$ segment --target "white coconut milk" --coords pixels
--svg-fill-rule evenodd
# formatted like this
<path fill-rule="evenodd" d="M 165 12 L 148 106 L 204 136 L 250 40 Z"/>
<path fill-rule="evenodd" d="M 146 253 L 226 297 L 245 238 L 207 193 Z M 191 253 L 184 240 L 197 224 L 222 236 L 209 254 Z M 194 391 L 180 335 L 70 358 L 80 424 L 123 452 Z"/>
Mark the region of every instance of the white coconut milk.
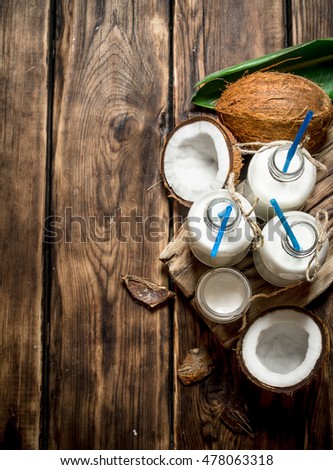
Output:
<path fill-rule="evenodd" d="M 189 212 L 187 220 L 187 226 L 190 239 L 189 243 L 192 253 L 203 263 L 211 267 L 226 266 L 231 266 L 242 260 L 246 255 L 253 239 L 253 232 L 248 222 L 241 213 L 237 205 L 232 199 L 228 190 L 216 190 L 204 194 L 197 200 L 193 204 Z M 220 216 L 228 205 L 232 206 L 230 216 L 217 253 L 216 257 L 211 257 L 211 252 L 215 242 L 222 220 Z M 246 211 L 250 212 L 251 206 L 247 200 L 242 196 L 238 195 Z M 255 221 L 255 215 L 253 212 L 250 217 Z"/>
<path fill-rule="evenodd" d="M 270 199 L 275 198 L 283 211 L 300 210 L 304 203 L 311 193 L 315 185 L 316 179 L 316 168 L 305 156 L 310 154 L 304 149 L 298 149 L 291 161 L 287 174 L 282 171 L 289 150 L 289 146 L 275 147 L 264 149 L 254 155 L 249 165 L 244 193 L 247 198 L 253 205 L 257 197 L 259 201 L 256 208 L 256 215 L 266 221 L 274 216 L 274 211 L 270 204 Z"/>
<path fill-rule="evenodd" d="M 242 340 L 242 359 L 247 370 L 258 380 L 261 385 L 267 385 L 281 388 L 296 387 L 312 373 L 318 362 L 323 350 L 325 339 L 318 324 L 304 311 L 287 307 L 281 307 L 265 313 L 257 319 L 248 327 Z"/>
<path fill-rule="evenodd" d="M 232 268 L 216 268 L 207 272 L 199 281 L 196 291 L 196 297 L 197 303 L 203 315 L 213 321 L 220 323 L 233 321 L 239 318 L 248 307 L 251 294 L 251 288 L 247 279 L 238 271 Z"/>
<path fill-rule="evenodd" d="M 286 234 L 284 229 L 277 216 L 270 220 L 263 229 L 264 242 L 263 247 L 254 252 L 254 262 L 257 270 L 262 277 L 268 282 L 277 286 L 287 286 L 306 279 L 306 273 L 310 262 L 311 264 L 310 276 L 314 268 L 314 257 L 318 241 L 318 236 L 315 218 L 309 214 L 297 211 L 291 211 L 285 213 L 286 218 L 301 248 L 299 251 L 295 250 Z M 319 255 L 319 261 L 322 266 L 327 256 L 328 250 L 328 240 L 326 240 L 321 249 Z"/>

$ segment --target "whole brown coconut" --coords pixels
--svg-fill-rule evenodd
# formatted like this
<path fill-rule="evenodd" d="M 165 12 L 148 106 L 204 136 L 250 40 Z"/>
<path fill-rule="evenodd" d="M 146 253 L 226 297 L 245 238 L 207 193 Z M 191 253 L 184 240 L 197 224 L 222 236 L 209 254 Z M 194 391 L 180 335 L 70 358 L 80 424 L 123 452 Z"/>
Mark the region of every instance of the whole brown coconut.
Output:
<path fill-rule="evenodd" d="M 317 85 L 311 81 L 300 76 L 287 73 L 273 72 L 258 72 L 245 76 L 229 85 L 222 94 L 215 107 L 220 119 L 225 126 L 229 128 L 239 142 L 271 142 L 277 140 L 293 140 L 307 112 L 312 109 L 314 114 L 307 130 L 309 139 L 305 146 L 310 152 L 318 149 L 325 139 L 326 133 L 333 120 L 333 107 L 329 96 Z"/>

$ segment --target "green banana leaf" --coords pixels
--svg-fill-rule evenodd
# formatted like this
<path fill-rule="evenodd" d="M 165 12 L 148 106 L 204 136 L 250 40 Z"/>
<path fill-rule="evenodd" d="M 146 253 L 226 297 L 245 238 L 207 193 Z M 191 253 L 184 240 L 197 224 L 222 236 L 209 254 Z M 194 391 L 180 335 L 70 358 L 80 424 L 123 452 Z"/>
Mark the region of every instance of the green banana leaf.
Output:
<path fill-rule="evenodd" d="M 245 75 L 263 69 L 294 73 L 304 77 L 316 83 L 333 99 L 333 38 L 319 39 L 303 44 L 286 48 L 270 54 L 254 59 L 249 60 L 213 73 L 207 76 L 195 85 L 200 87 L 192 97 L 191 101 L 195 104 L 202 107 L 214 109 L 215 102 L 218 100 L 225 87 L 230 83 L 235 81 Z"/>

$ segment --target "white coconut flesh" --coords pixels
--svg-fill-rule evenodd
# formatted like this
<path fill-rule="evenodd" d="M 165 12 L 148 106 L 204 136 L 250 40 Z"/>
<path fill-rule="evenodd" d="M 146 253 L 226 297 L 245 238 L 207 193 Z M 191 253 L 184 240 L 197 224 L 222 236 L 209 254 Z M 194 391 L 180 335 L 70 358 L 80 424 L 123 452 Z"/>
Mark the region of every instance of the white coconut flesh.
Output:
<path fill-rule="evenodd" d="M 223 132 L 215 125 L 208 121 L 204 120 L 198 120 L 179 127 L 170 138 L 165 150 L 164 157 L 164 175 L 169 185 L 175 194 L 181 198 L 187 201 L 193 202 L 205 192 L 222 188 L 227 178 L 230 167 L 230 151 Z"/>
<path fill-rule="evenodd" d="M 265 384 L 275 387 L 290 387 L 294 386 L 307 378 L 313 370 L 321 354 L 323 346 L 322 334 L 316 322 L 307 314 L 290 309 L 281 309 L 271 312 L 261 317 L 252 324 L 244 336 L 242 346 L 242 358 L 247 369 L 256 379 Z"/>

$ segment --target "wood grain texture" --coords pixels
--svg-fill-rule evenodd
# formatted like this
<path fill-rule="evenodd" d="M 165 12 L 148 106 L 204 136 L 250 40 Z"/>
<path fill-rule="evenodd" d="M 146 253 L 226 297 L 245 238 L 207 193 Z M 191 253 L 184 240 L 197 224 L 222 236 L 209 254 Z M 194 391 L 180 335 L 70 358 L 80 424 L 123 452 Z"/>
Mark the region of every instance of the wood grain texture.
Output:
<path fill-rule="evenodd" d="M 58 5 L 57 26 L 53 144 L 54 148 L 53 209 L 55 215 L 63 218 L 60 226 L 62 239 L 53 248 L 54 272 L 50 326 L 50 429 L 49 447 L 60 449 L 151 449 L 168 448 L 170 435 L 169 370 L 170 325 L 167 305 L 150 312 L 135 303 L 122 284 L 121 276 L 128 274 L 146 277 L 156 283 L 167 285 L 167 276 L 157 256 L 168 237 L 168 203 L 161 185 L 146 190 L 159 179 L 159 154 L 162 138 L 167 129 L 169 36 L 168 27 L 169 15 L 167 3 L 155 2 L 105 1 L 62 1 Z"/>
<path fill-rule="evenodd" d="M 190 99 L 194 91 L 194 85 L 206 75 L 245 60 L 278 50 L 284 47 L 284 0 L 274 0 L 270 2 L 270 7 L 263 7 L 263 2 L 259 0 L 248 2 L 244 1 L 222 0 L 215 1 L 208 4 L 202 0 L 194 0 L 180 1 L 176 0 L 174 8 L 174 110 L 175 124 L 187 116 L 189 111 L 193 110 Z M 247 27 L 251 24 L 257 27 Z"/>
<path fill-rule="evenodd" d="M 333 6 L 332 2 L 325 0 L 309 0 L 305 2 L 301 0 L 291 0 L 292 26 L 292 38 L 293 44 L 298 44 L 307 42 L 316 39 L 329 37 L 333 37 L 333 26 L 332 22 L 333 12 Z"/>
<path fill-rule="evenodd" d="M 193 0 L 162 2 L 155 0 L 130 1 L 76 0 L 0 2 L 2 59 L 1 128 L 0 288 L 1 302 L 0 327 L 0 449 L 14 448 L 35 449 L 40 445 L 41 422 L 49 427 L 42 443 L 52 449 L 246 449 L 331 449 L 333 445 L 333 404 L 332 355 L 315 382 L 290 398 L 266 393 L 248 383 L 239 371 L 233 350 L 226 350 L 192 307 L 192 301 L 175 286 L 177 297 L 168 304 L 151 312 L 135 303 L 121 283 L 121 275 L 134 274 L 168 287 L 167 268 L 157 258 L 168 243 L 169 204 L 158 171 L 159 155 L 172 121 L 174 126 L 190 114 L 203 112 L 190 104 L 194 84 L 212 71 L 294 44 L 333 35 L 332 1 L 328 0 L 252 0 Z M 216 366 L 212 374 L 198 383 L 186 387 L 177 381 L 177 369 L 190 349 L 205 344 Z M 323 204 L 332 216 L 332 199 L 325 192 L 333 183 L 332 138 L 320 152 L 329 170 L 329 176 L 322 175 L 305 209 L 311 211 Z M 245 405 L 254 435 L 235 433 L 222 418 L 231 400 Z M 52 254 L 50 270 L 43 273 L 43 227 L 48 177 L 52 177 L 52 212 L 46 232 Z M 333 330 L 333 288 L 328 289 L 308 305 Z M 50 19 L 56 26 L 54 83 L 48 79 L 51 39 L 49 35 L 50 5 L 56 5 L 55 17 Z M 43 288 L 52 277 L 49 351 L 42 331 L 46 332 Z M 174 202 L 172 210 L 175 231 L 188 212 Z M 47 141 L 52 137 L 52 175 L 46 175 Z M 53 132 L 47 118 L 47 107 L 52 104 Z M 185 278 L 184 260 L 179 256 L 177 269 Z M 48 407 L 40 393 L 49 383 Z M 42 368 L 42 357 L 49 359 Z"/>
<path fill-rule="evenodd" d="M 34 449 L 38 448 L 40 429 L 41 372 L 42 344 L 41 340 L 43 271 L 42 250 L 45 190 L 46 130 L 47 114 L 47 73 L 49 2 L 41 1 L 28 1 L 23 3 L 2 1 L 0 7 L 2 32 L 1 39 L 1 70 L 2 86 L 0 103 L 2 127 L 1 131 L 0 234 L 1 261 L 0 266 L 1 304 L 0 327 L 0 448 L 13 448 Z"/>

